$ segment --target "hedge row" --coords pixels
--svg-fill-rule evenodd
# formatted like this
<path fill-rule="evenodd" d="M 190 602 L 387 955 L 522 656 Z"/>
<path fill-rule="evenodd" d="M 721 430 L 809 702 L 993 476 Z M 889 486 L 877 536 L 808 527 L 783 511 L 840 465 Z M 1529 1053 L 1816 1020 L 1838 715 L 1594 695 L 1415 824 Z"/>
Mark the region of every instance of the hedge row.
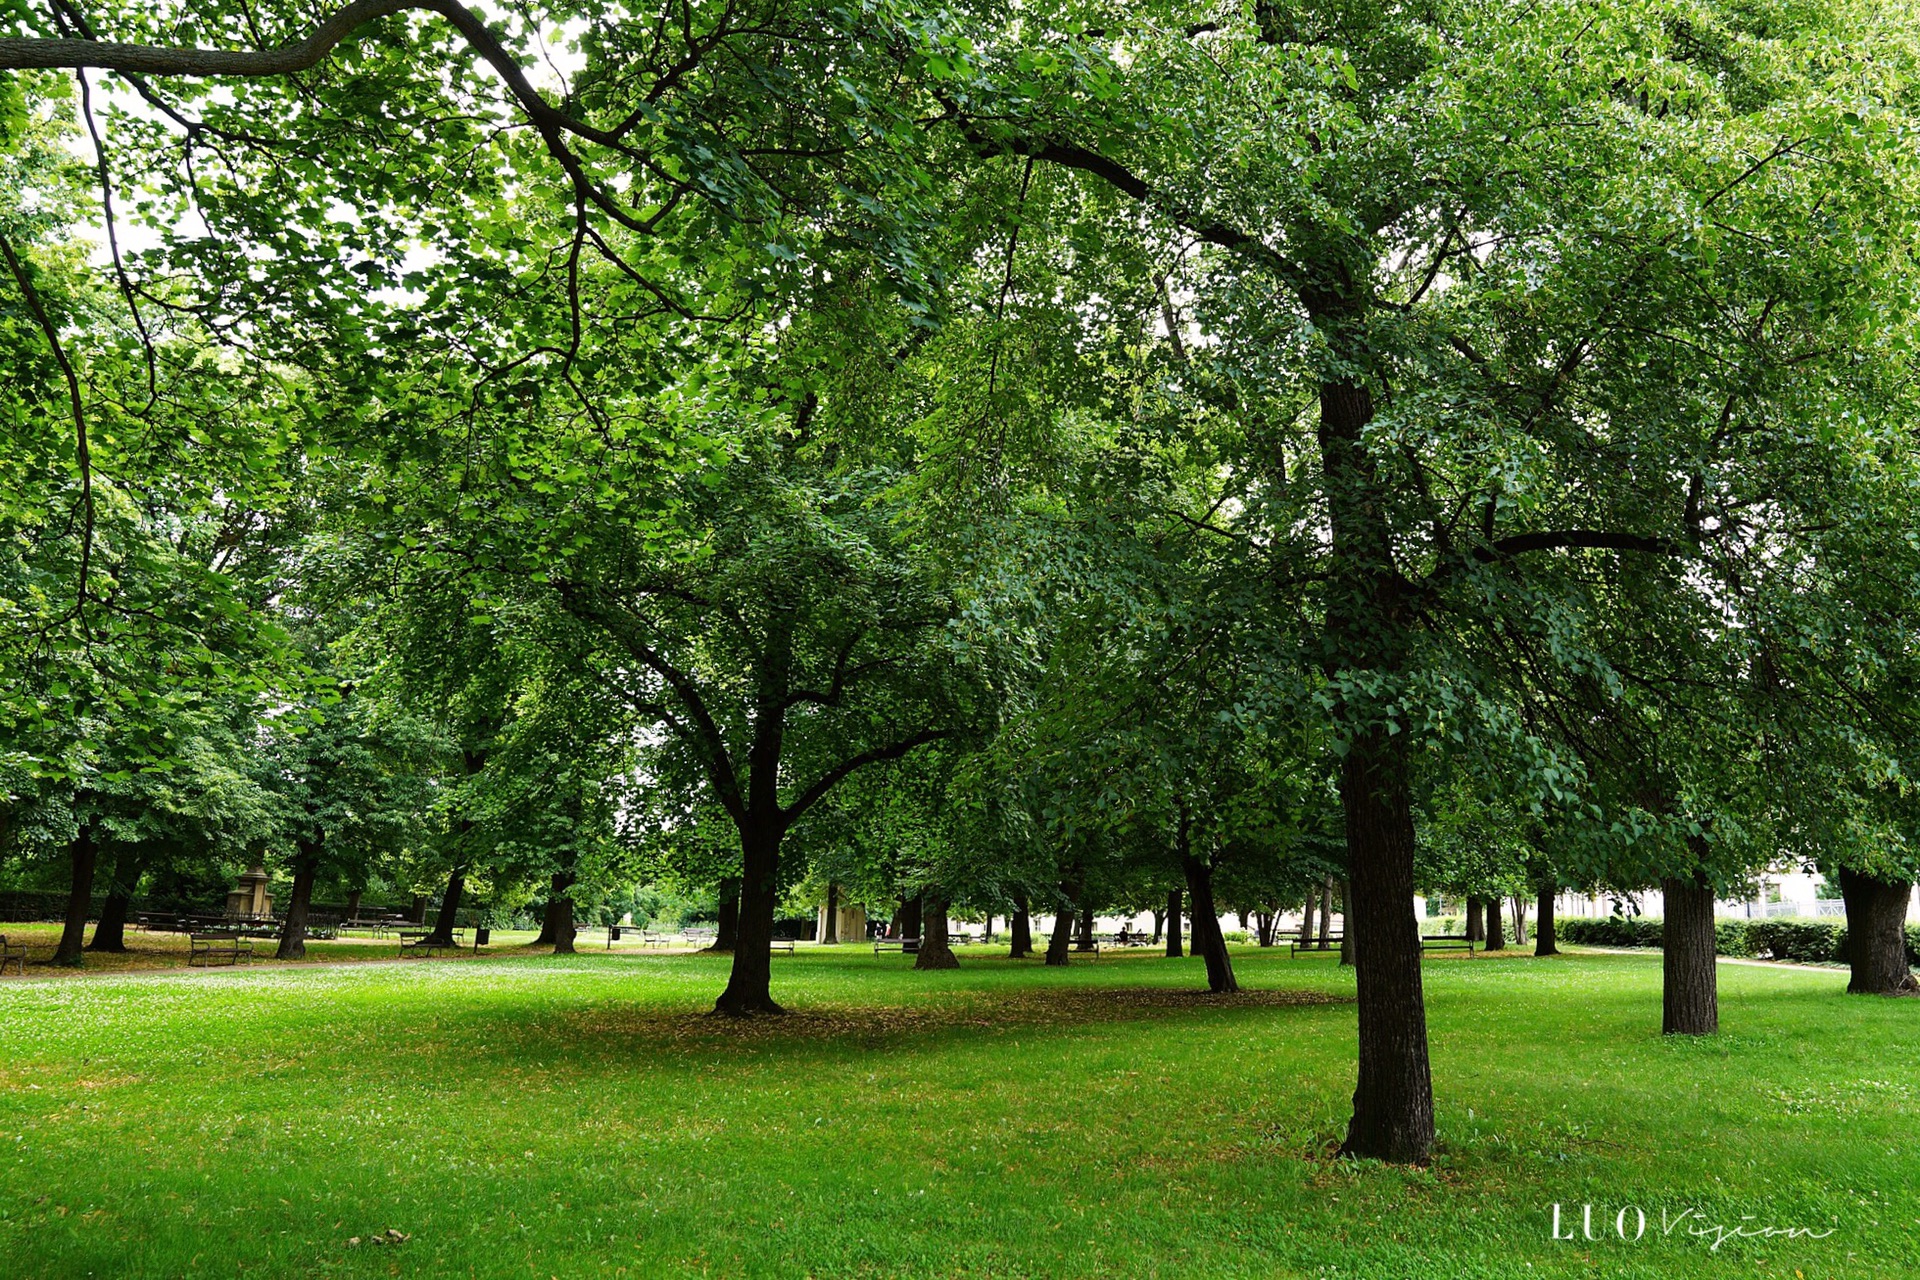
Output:
<path fill-rule="evenodd" d="M 1716 947 L 1718 954 L 1735 957 L 1754 957 L 1797 962 L 1848 962 L 1847 935 L 1845 925 L 1823 921 L 1787 919 L 1750 920 L 1729 919 L 1716 922 Z M 1570 943 L 1602 946 L 1659 948 L 1662 944 L 1663 923 L 1658 917 L 1574 918 L 1556 921 L 1556 937 Z M 1920 965 L 1920 923 L 1906 926 L 1909 961 Z"/>

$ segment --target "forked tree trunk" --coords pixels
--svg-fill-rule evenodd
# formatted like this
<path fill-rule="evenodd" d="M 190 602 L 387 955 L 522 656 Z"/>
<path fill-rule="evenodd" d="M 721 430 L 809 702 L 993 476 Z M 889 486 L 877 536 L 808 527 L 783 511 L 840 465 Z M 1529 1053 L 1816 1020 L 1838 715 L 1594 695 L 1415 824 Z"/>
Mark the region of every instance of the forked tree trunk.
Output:
<path fill-rule="evenodd" d="M 736 942 L 728 984 L 715 1005 L 715 1013 L 738 1017 L 785 1012 L 771 997 L 771 939 L 777 899 L 778 858 L 784 831 L 779 818 L 766 807 L 749 810 L 742 836 L 742 870 Z"/>
<path fill-rule="evenodd" d="M 838 928 L 838 885 L 830 880 L 827 888 L 824 927 L 821 940 L 824 946 L 839 943 Z"/>
<path fill-rule="evenodd" d="M 1084 907 L 1079 914 L 1075 951 L 1090 952 L 1094 949 L 1094 927 L 1095 915 L 1094 910 L 1090 905 Z"/>
<path fill-rule="evenodd" d="M 1167 892 L 1167 954 L 1177 960 L 1185 952 L 1180 943 L 1180 914 L 1187 906 L 1179 889 L 1172 889 Z"/>
<path fill-rule="evenodd" d="M 1376 729 L 1352 747 L 1341 763 L 1340 787 L 1347 829 L 1351 872 L 1344 904 L 1344 934 L 1351 938 L 1356 971 L 1358 1070 L 1352 1117 L 1341 1150 L 1345 1155 L 1419 1164 L 1429 1161 L 1435 1129 L 1422 985 L 1419 927 L 1413 911 L 1415 837 L 1404 741 L 1393 741 Z"/>
<path fill-rule="evenodd" d="M 1663 938 L 1663 1034 L 1703 1035 L 1718 1032 L 1714 888 L 1696 877 L 1685 880 L 1670 877 L 1662 880 L 1664 907 Z"/>
<path fill-rule="evenodd" d="M 1526 935 L 1526 926 L 1524 912 L 1525 899 L 1519 895 L 1514 895 L 1511 900 L 1511 904 L 1513 915 L 1513 940 L 1516 946 L 1524 946 L 1527 940 Z"/>
<path fill-rule="evenodd" d="M 85 927 L 91 901 L 98 856 L 98 850 L 91 823 L 83 823 L 70 847 L 70 892 L 62 935 L 52 959 L 52 964 L 69 967 L 80 967 L 83 962 L 82 953 Z"/>
<path fill-rule="evenodd" d="M 320 851 L 317 846 L 301 844 L 294 868 L 294 878 L 275 957 L 281 960 L 298 960 L 305 958 L 308 921 L 312 894 L 320 861 Z"/>
<path fill-rule="evenodd" d="M 1915 995 L 1920 989 L 1908 964 L 1905 929 L 1907 908 L 1912 886 L 1908 883 L 1884 881 L 1842 866 L 1838 874 L 1847 917 L 1847 943 L 1851 973 L 1847 991 L 1852 994 Z"/>
<path fill-rule="evenodd" d="M 140 861 L 131 847 L 123 847 L 117 857 L 99 919 L 96 923 L 92 937 L 84 949 L 96 952 L 123 953 L 127 950 L 125 942 L 125 928 L 130 908 L 132 892 L 141 870 Z"/>
<path fill-rule="evenodd" d="M 1534 936 L 1536 957 L 1549 956 L 1560 954 L 1557 949 L 1555 931 L 1555 904 L 1556 892 L 1554 886 L 1544 885 L 1539 889 L 1536 907 L 1537 917 Z"/>
<path fill-rule="evenodd" d="M 1505 945 L 1505 936 L 1502 915 L 1502 897 L 1496 894 L 1486 899 L 1485 906 L 1486 951 L 1504 950 Z"/>
<path fill-rule="evenodd" d="M 738 947 L 741 900 L 741 880 L 737 877 L 723 877 L 719 883 L 715 941 L 709 949 L 713 952 L 732 953 Z"/>
<path fill-rule="evenodd" d="M 1265 948 L 1273 946 L 1274 941 L 1276 918 L 1273 912 L 1261 910 L 1255 912 L 1256 939 L 1259 946 Z"/>
<path fill-rule="evenodd" d="M 916 970 L 952 969 L 960 967 L 957 958 L 951 949 L 947 914 L 949 905 L 945 897 L 936 890 L 928 890 L 922 893 L 923 914 L 921 942 L 914 966 Z"/>
<path fill-rule="evenodd" d="M 1025 958 L 1031 955 L 1033 950 L 1029 899 L 1024 891 L 1015 898 L 1015 909 L 1010 919 L 1010 958 Z"/>
<path fill-rule="evenodd" d="M 1191 854 L 1187 847 L 1186 827 L 1183 823 L 1180 834 L 1182 869 L 1186 879 L 1188 896 L 1191 903 L 1190 924 L 1193 951 L 1204 958 L 1210 992 L 1222 994 L 1239 991 L 1222 930 L 1219 925 L 1212 885 L 1212 866 Z"/>
<path fill-rule="evenodd" d="M 1466 900 L 1465 933 L 1466 940 L 1483 942 L 1486 938 L 1482 901 L 1478 895 L 1468 895 Z"/>
<path fill-rule="evenodd" d="M 464 895 L 465 866 L 456 866 L 451 872 L 434 928 L 429 936 L 429 940 L 436 945 L 451 947 L 454 943 L 453 932 L 456 926 L 457 913 Z"/>

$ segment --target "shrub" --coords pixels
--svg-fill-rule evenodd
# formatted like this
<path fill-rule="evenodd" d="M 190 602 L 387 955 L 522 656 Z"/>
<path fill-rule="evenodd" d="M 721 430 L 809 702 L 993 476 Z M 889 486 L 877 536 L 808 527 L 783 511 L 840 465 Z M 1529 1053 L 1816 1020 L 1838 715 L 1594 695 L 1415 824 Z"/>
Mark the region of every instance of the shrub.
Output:
<path fill-rule="evenodd" d="M 1784 919 L 1749 922 L 1748 938 L 1754 954 L 1779 961 L 1814 963 L 1831 961 L 1837 958 L 1836 944 L 1843 939 L 1842 927 L 1827 922 Z"/>
<path fill-rule="evenodd" d="M 1575 917 L 1556 921 L 1556 935 L 1559 940 L 1574 944 L 1619 947 L 1660 947 L 1662 939 L 1662 922 L 1659 918 L 1610 916 L 1598 918 Z"/>
<path fill-rule="evenodd" d="M 1445 936 L 1461 936 L 1464 931 L 1464 917 L 1455 914 L 1427 918 L 1423 923 L 1423 932 Z"/>
<path fill-rule="evenodd" d="M 1755 953 L 1750 931 L 1751 922 L 1744 919 L 1717 920 L 1715 928 L 1716 940 L 1716 954 L 1735 957 L 1750 957 Z"/>

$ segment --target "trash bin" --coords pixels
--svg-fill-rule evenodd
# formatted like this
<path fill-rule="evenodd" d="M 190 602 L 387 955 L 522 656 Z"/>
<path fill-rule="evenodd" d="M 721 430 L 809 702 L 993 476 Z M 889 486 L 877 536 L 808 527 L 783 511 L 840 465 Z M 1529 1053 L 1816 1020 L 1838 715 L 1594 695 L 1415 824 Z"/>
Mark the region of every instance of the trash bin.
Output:
<path fill-rule="evenodd" d="M 475 931 L 475 947 L 489 945 L 490 941 L 490 927 L 486 926 L 478 926 Z"/>

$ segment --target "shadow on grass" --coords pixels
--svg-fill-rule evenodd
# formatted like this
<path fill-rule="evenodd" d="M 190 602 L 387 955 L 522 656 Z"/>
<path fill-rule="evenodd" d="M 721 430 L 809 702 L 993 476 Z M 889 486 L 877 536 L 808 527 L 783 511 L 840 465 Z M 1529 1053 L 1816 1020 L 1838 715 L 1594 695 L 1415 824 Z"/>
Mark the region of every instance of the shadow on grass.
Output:
<path fill-rule="evenodd" d="M 1268 990 L 1222 995 L 1179 989 L 1083 987 L 975 995 L 971 998 L 907 1004 L 809 1003 L 780 1016 L 739 1019 L 613 1003 L 571 1010 L 541 1024 L 519 1028 L 519 1033 L 551 1045 L 556 1039 L 592 1052 L 595 1042 L 662 1054 L 709 1054 L 724 1047 L 745 1045 L 806 1055 L 846 1048 L 866 1050 L 966 1036 L 1151 1020 L 1197 1011 L 1246 1012 L 1352 1004 L 1351 998 L 1310 991 Z"/>

